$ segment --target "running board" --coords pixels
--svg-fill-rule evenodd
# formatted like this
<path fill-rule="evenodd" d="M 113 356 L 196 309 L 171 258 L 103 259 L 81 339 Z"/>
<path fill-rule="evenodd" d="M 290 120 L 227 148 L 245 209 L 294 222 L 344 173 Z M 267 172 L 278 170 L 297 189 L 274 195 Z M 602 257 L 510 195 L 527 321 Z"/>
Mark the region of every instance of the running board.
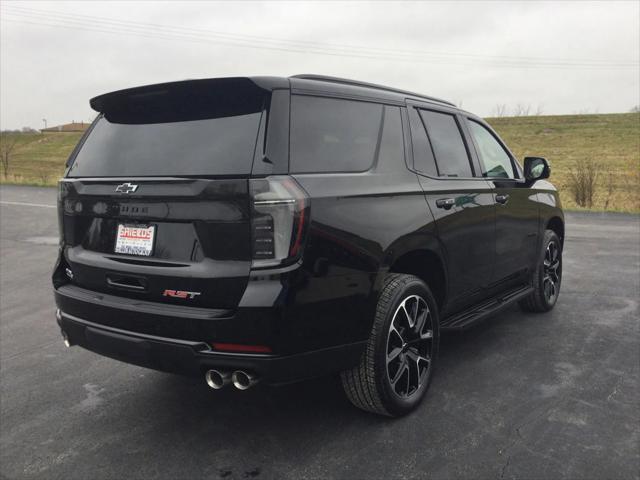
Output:
<path fill-rule="evenodd" d="M 468 309 L 441 320 L 440 327 L 441 331 L 461 331 L 466 329 L 477 322 L 482 320 L 499 312 L 516 302 L 526 297 L 533 291 L 533 287 L 528 285 L 517 287 L 485 301 Z"/>

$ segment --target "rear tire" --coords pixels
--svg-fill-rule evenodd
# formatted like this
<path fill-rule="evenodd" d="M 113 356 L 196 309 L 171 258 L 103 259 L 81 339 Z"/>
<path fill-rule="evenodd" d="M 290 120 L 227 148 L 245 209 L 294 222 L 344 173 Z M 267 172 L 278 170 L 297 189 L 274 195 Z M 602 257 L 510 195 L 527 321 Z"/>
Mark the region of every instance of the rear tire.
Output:
<path fill-rule="evenodd" d="M 526 298 L 520 301 L 520 307 L 524 310 L 530 312 L 546 312 L 551 310 L 555 305 L 559 296 L 562 277 L 562 245 L 559 238 L 555 232 L 551 230 L 546 230 L 545 232 L 537 267 L 533 274 L 532 280 L 534 291 Z"/>
<path fill-rule="evenodd" d="M 395 417 L 407 414 L 417 407 L 428 389 L 432 377 L 438 350 L 439 332 L 439 319 L 437 305 L 427 285 L 415 276 L 403 274 L 388 274 L 379 296 L 372 331 L 359 365 L 341 373 L 342 385 L 349 400 L 357 407 L 368 412 Z"/>

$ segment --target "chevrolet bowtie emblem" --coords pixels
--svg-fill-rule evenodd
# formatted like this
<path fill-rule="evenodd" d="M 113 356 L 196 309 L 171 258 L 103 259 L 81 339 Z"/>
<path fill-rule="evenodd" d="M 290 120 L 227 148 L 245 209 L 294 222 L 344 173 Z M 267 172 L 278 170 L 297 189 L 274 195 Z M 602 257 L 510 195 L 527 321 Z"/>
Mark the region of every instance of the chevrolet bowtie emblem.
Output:
<path fill-rule="evenodd" d="M 128 182 L 121 184 L 116 187 L 115 192 L 120 193 L 124 193 L 126 194 L 135 192 L 137 190 L 138 186 L 137 184 L 132 184 Z"/>

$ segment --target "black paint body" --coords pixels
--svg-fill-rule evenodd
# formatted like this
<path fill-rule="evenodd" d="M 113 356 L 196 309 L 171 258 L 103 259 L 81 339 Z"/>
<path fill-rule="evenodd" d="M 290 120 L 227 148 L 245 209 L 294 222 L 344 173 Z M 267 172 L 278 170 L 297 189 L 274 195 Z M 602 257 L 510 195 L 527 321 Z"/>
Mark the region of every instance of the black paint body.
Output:
<path fill-rule="evenodd" d="M 370 332 L 379 289 L 389 270 L 417 274 L 428 282 L 439 303 L 443 325 L 450 316 L 512 287 L 530 283 L 545 228 L 554 228 L 563 239 L 564 221 L 557 191 L 548 181 L 526 182 L 518 165 L 517 180 L 483 178 L 480 160 L 465 123 L 466 116 L 486 125 L 481 119 L 448 104 L 404 92 L 311 79 L 259 77 L 250 80 L 269 93 L 268 128 L 262 128 L 251 175 L 236 178 L 194 177 L 152 178 L 63 178 L 60 198 L 61 250 L 53 277 L 60 324 L 72 342 L 111 357 L 161 370 L 198 375 L 208 368 L 246 368 L 260 373 L 268 383 L 283 383 L 350 368 L 357 363 Z M 289 111 L 291 94 L 353 99 L 389 105 L 400 108 L 404 142 L 402 155 L 379 158 L 369 171 L 357 173 L 325 173 L 291 174 L 310 197 L 310 220 L 301 259 L 292 265 L 268 270 L 251 270 L 249 178 L 289 173 Z M 440 178 L 415 168 L 414 158 L 422 147 L 414 132 L 414 110 L 420 106 L 455 114 L 460 122 L 476 176 L 472 178 Z M 116 226 L 130 220 L 158 225 L 153 257 L 135 257 L 113 254 Z M 273 350 L 268 354 L 219 353 L 209 345 L 213 342 L 266 345 Z M 144 292 L 113 288 L 106 280 L 124 278 L 142 284 Z M 192 300 L 162 297 L 164 289 L 202 292 Z M 114 193 L 115 187 L 125 181 L 140 185 L 135 193 L 124 195 Z M 438 199 L 453 198 L 451 208 L 439 208 Z M 495 202 L 499 194 L 510 195 L 506 204 Z M 97 108 L 106 95 L 91 102 Z M 73 280 L 64 273 L 66 269 L 73 271 Z"/>

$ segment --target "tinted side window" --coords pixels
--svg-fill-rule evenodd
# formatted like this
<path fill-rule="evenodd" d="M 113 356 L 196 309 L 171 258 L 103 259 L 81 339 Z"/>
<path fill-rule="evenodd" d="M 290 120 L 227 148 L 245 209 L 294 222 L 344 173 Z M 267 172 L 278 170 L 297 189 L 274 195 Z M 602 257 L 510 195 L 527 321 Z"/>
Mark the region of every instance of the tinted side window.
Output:
<path fill-rule="evenodd" d="M 463 139 L 462 135 L 454 115 L 426 110 L 421 110 L 420 113 L 426 127 L 435 158 L 439 176 L 452 177 L 473 177 L 468 154 Z"/>
<path fill-rule="evenodd" d="M 515 178 L 511 158 L 500 144 L 490 132 L 482 125 L 471 120 L 467 123 L 479 150 L 479 155 L 484 167 L 485 172 L 484 176 L 490 177 L 507 178 Z"/>
<path fill-rule="evenodd" d="M 290 167 L 291 173 L 328 172 L 358 172 L 368 170 L 373 164 L 377 152 L 379 148 L 384 118 L 384 106 L 380 104 L 329 98 L 298 95 L 293 95 L 291 101 L 291 124 Z"/>

